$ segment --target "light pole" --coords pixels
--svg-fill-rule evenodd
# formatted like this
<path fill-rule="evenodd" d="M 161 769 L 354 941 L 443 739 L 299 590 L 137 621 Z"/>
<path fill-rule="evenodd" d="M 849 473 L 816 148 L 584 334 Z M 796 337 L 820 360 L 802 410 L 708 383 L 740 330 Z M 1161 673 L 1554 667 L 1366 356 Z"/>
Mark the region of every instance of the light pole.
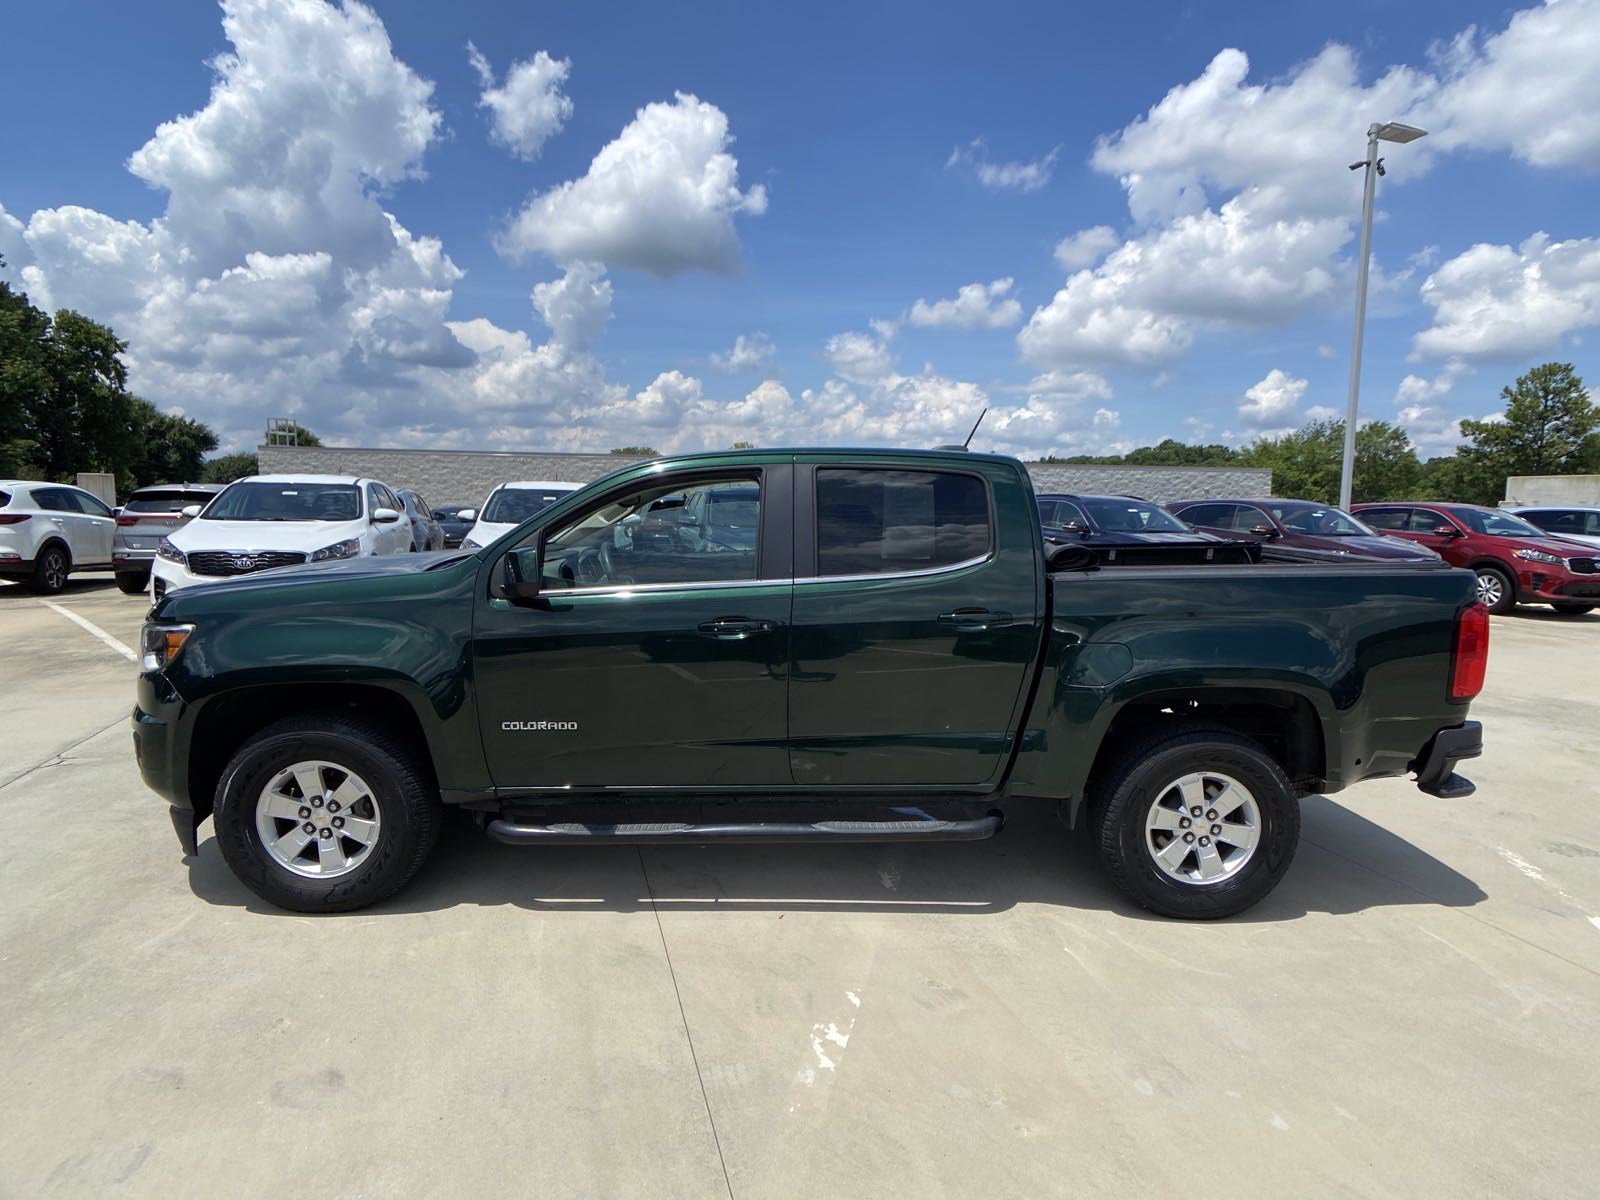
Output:
<path fill-rule="evenodd" d="M 1349 509 L 1352 498 L 1359 386 L 1368 283 L 1371 238 L 1376 177 L 1384 174 L 1383 161 L 1377 154 L 1379 140 L 1400 144 L 1408 143 L 1426 135 L 1426 130 L 1394 121 L 1369 126 L 1366 159 L 1349 165 L 1351 170 L 1366 168 L 1363 203 L 1354 329 L 1350 368 L 1339 501 L 1340 508 Z"/>

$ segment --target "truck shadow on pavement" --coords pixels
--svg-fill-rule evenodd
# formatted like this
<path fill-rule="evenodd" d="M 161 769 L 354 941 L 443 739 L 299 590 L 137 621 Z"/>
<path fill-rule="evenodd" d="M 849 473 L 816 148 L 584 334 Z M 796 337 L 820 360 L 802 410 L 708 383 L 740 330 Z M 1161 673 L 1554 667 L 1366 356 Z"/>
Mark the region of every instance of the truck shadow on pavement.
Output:
<path fill-rule="evenodd" d="M 1042 807 L 1013 816 L 996 839 L 973 843 L 641 847 L 613 846 L 514 848 L 490 841 L 461 813 L 451 813 L 429 865 L 400 894 L 357 915 L 366 917 L 439 911 L 463 905 L 516 906 L 543 912 L 834 912 L 991 915 L 1028 903 L 1116 913 L 1161 922 L 1128 901 L 1101 871 L 1090 838 L 1068 830 Z M 1270 897 L 1232 922 L 1283 922 L 1313 913 L 1348 914 L 1397 905 L 1472 906 L 1487 898 L 1475 882 L 1389 831 L 1321 796 L 1303 799 L 1303 842 L 1287 877 Z M 286 916 L 250 893 L 229 871 L 209 838 L 190 865 L 191 888 L 208 903 Z"/>

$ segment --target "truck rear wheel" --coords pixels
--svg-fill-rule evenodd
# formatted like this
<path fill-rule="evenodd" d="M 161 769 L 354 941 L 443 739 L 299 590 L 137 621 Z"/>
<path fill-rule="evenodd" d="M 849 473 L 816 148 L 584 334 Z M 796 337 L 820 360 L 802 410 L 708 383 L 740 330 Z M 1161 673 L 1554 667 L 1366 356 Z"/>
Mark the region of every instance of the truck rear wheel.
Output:
<path fill-rule="evenodd" d="M 323 913 L 355 910 L 392 895 L 418 872 L 437 839 L 441 803 L 436 788 L 412 749 L 389 729 L 335 712 L 288 717 L 254 734 L 236 753 L 223 772 L 216 795 L 214 825 L 222 856 L 242 883 L 274 905 L 297 912 Z"/>
<path fill-rule="evenodd" d="M 1286 873 L 1298 844 L 1301 823 L 1298 802 L 1283 768 L 1258 744 L 1225 729 L 1193 728 L 1137 743 L 1100 789 L 1097 833 L 1100 857 L 1113 881 L 1138 904 L 1161 915 L 1186 919 L 1212 919 L 1238 914 L 1264 898 Z"/>

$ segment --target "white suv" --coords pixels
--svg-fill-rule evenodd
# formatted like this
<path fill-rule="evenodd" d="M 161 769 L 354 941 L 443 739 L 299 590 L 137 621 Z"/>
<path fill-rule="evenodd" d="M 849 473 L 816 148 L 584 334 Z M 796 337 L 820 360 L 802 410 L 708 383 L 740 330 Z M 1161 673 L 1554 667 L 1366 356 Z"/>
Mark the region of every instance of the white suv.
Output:
<path fill-rule="evenodd" d="M 157 596 L 171 589 L 244 575 L 276 567 L 357 557 L 408 552 L 412 541 L 411 525 L 403 519 L 403 505 L 391 489 L 379 481 L 353 477 L 314 475 L 263 475 L 244 478 L 230 485 L 201 510 L 193 507 L 183 511 L 195 519 L 159 543 L 152 571 L 152 587 Z"/>
<path fill-rule="evenodd" d="M 474 522 L 461 544 L 463 549 L 472 550 L 488 545 L 543 509 L 586 485 L 567 481 L 518 481 L 505 483 L 493 489 L 481 510 L 462 510 L 460 519 Z"/>
<path fill-rule="evenodd" d="M 112 563 L 112 546 L 115 524 L 111 510 L 92 493 L 69 485 L 29 481 L 0 481 L 0 578 L 26 581 L 42 593 L 60 592 L 72 570 L 110 570 Z"/>

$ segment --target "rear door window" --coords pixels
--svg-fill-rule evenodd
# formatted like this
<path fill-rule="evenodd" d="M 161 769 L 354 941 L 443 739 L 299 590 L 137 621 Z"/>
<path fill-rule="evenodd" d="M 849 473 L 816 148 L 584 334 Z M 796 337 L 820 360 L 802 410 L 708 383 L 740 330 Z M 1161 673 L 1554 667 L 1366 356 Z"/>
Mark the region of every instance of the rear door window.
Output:
<path fill-rule="evenodd" d="M 1228 504 L 1199 504 L 1182 509 L 1177 515 L 1180 519 L 1188 524 L 1216 528 L 1230 528 L 1236 506 Z"/>
<path fill-rule="evenodd" d="M 990 499 L 982 479 L 965 473 L 884 468 L 818 468 L 816 472 L 817 571 L 820 576 L 879 575 L 936 569 L 979 559 L 989 554 L 992 543 Z"/>
<path fill-rule="evenodd" d="M 1411 509 L 1396 507 L 1395 508 L 1365 509 L 1356 514 L 1361 521 L 1374 529 L 1394 531 L 1409 531 L 1409 521 Z"/>

